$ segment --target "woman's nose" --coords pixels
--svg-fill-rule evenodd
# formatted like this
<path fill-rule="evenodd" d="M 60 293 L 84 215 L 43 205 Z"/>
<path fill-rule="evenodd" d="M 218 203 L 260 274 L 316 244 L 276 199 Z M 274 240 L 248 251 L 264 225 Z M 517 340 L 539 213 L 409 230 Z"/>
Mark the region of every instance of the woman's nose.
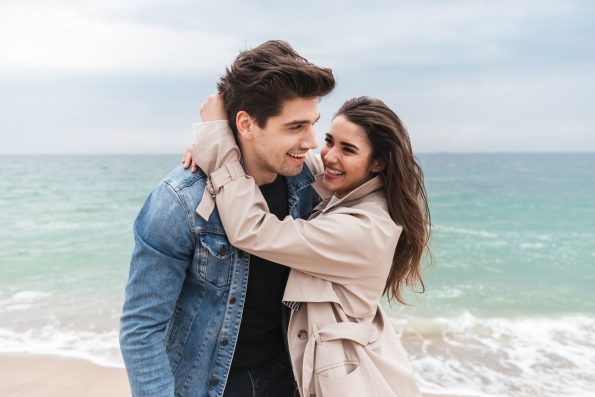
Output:
<path fill-rule="evenodd" d="M 325 156 L 325 161 L 332 163 L 334 163 L 336 162 L 338 158 L 337 155 L 336 148 L 333 147 L 328 150 L 326 155 Z"/>

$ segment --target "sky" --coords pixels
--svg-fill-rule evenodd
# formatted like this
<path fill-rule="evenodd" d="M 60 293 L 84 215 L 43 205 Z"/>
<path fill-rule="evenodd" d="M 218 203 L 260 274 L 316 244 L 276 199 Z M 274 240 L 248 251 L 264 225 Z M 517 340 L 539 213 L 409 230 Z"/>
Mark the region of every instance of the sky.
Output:
<path fill-rule="evenodd" d="M 197 110 L 201 102 L 214 91 L 219 77 L 240 51 L 271 39 L 284 39 L 311 62 L 332 68 L 338 82 L 337 89 L 320 103 L 322 117 L 316 128 L 320 143 L 334 113 L 345 100 L 362 94 L 378 97 L 394 109 L 407 126 L 416 152 L 595 152 L 595 2 L 587 0 L 493 1 L 472 0 L 400 1 L 310 1 L 290 2 L 268 1 L 102 0 L 0 1 L 0 154 L 126 154 L 181 153 L 192 138 L 192 123 L 199 121 Z"/>

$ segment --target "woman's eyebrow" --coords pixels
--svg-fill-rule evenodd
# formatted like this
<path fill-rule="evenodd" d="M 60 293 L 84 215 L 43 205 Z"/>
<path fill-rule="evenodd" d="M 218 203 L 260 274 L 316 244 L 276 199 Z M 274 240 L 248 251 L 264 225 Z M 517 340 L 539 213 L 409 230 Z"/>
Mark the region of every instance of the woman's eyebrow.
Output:
<path fill-rule="evenodd" d="M 344 146 L 352 148 L 357 151 L 359 151 L 359 148 L 355 145 L 349 142 L 341 141 L 340 144 Z"/>
<path fill-rule="evenodd" d="M 351 148 L 354 150 L 359 151 L 359 147 L 352 143 L 344 141 L 340 141 L 339 143 L 344 146 Z M 326 133 L 326 138 L 332 140 L 332 141 L 334 140 L 333 136 L 329 133 Z"/>

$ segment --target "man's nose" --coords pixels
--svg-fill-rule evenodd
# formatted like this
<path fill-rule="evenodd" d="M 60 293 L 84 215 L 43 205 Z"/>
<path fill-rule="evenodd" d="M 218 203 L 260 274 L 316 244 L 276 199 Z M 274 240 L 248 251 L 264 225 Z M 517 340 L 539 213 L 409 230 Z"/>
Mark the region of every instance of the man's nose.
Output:
<path fill-rule="evenodd" d="M 302 140 L 302 148 L 307 149 L 313 149 L 317 148 L 318 145 L 316 140 L 315 131 L 312 125 L 305 131 L 305 134 Z"/>

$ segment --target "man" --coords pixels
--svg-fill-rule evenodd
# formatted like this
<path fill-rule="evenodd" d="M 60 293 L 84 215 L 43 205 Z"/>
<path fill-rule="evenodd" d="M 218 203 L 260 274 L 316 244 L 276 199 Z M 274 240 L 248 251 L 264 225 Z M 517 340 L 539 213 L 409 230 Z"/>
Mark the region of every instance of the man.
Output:
<path fill-rule="evenodd" d="M 178 167 L 169 174 L 148 197 L 135 222 L 135 243 L 121 321 L 120 344 L 134 396 L 268 396 L 292 396 L 295 392 L 295 384 L 286 345 L 287 310 L 281 302 L 289 269 L 237 250 L 229 244 L 216 210 L 204 219 L 196 211 L 208 186 L 205 175 Z M 316 147 L 313 125 L 319 119 L 317 100 L 334 89 L 335 81 L 331 70 L 315 66 L 300 56 L 285 42 L 269 41 L 251 50 L 242 51 L 217 85 L 223 97 L 230 126 L 238 140 L 246 173 L 255 179 L 267 201 L 271 212 L 279 216 L 307 217 L 319 200 L 310 185 L 315 177 L 304 163 L 308 150 Z"/>

